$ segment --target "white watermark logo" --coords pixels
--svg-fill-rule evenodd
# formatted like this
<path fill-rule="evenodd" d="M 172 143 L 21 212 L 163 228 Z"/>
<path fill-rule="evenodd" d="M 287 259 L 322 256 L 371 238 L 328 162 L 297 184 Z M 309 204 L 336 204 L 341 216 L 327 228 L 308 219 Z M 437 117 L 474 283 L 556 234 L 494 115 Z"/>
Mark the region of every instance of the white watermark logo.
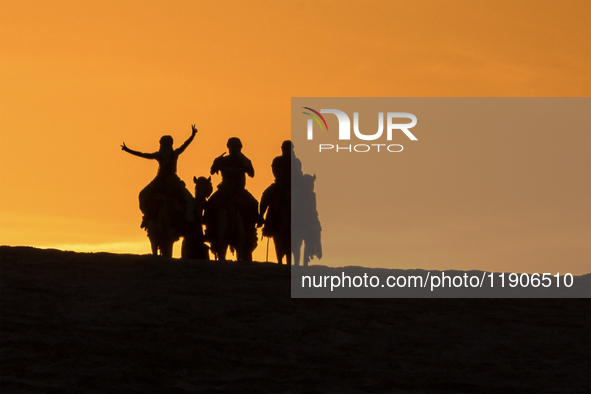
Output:
<path fill-rule="evenodd" d="M 307 140 L 314 140 L 314 121 L 318 124 L 321 130 L 328 129 L 328 125 L 322 114 L 332 114 L 336 115 L 338 122 L 338 140 L 345 141 L 351 140 L 351 122 L 349 117 L 345 112 L 335 109 L 321 109 L 320 112 L 308 107 L 302 107 L 311 112 L 302 112 L 312 118 L 307 120 Z M 417 119 L 415 115 L 404 112 L 388 112 L 386 116 L 386 137 L 387 141 L 391 141 L 395 131 L 402 131 L 410 140 L 415 141 L 419 140 L 415 136 L 409 129 L 413 127 L 417 124 Z M 399 144 L 365 144 L 347 145 L 319 144 L 319 151 L 328 150 L 355 152 L 369 152 L 374 146 L 379 153 L 381 147 L 385 147 L 384 151 L 393 152 L 402 152 L 403 146 Z M 374 141 L 382 137 L 384 133 L 384 112 L 378 112 L 378 130 L 372 134 L 365 134 L 360 131 L 359 124 L 359 112 L 353 112 L 353 131 L 356 138 L 363 141 Z M 410 123 L 399 123 L 399 119 L 409 119 Z"/>

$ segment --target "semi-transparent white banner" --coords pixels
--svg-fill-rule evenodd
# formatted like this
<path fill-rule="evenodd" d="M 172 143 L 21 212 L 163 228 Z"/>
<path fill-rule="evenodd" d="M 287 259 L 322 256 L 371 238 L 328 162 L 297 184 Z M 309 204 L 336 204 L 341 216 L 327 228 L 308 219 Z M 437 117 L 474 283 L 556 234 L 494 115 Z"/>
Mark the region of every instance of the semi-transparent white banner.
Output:
<path fill-rule="evenodd" d="M 591 230 L 591 100 L 587 98 L 291 98 L 291 137 L 293 142 L 291 204 L 291 243 L 296 265 L 292 270 L 292 297 L 590 297 Z"/>

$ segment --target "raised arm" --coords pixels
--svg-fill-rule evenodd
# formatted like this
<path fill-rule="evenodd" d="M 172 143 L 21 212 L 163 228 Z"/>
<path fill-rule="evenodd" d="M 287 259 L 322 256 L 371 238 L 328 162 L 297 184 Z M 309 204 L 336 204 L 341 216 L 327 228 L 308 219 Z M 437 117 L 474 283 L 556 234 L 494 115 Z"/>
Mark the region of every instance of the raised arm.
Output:
<path fill-rule="evenodd" d="M 122 150 L 133 155 L 144 158 L 149 159 L 156 159 L 156 154 L 154 153 L 144 153 L 136 151 L 133 150 L 129 148 L 123 143 L 121 146 Z"/>
<path fill-rule="evenodd" d="M 183 153 L 186 148 L 187 148 L 194 138 L 196 134 L 198 131 L 195 127 L 195 125 L 192 125 L 192 135 L 175 151 L 179 154 Z"/>

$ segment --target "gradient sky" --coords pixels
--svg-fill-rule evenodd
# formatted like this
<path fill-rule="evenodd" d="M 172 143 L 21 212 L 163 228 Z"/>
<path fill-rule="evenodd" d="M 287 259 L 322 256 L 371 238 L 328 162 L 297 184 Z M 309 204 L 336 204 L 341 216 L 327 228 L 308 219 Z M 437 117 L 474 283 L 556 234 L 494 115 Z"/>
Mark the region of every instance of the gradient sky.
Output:
<path fill-rule="evenodd" d="M 200 132 L 179 161 L 179 176 L 189 184 L 193 175 L 207 174 L 214 158 L 225 151 L 225 141 L 233 135 L 242 138 L 245 153 L 253 162 L 257 175 L 246 186 L 257 198 L 272 181 L 271 160 L 280 153 L 280 143 L 290 137 L 290 98 L 297 97 L 583 97 L 591 94 L 591 1 L 120 1 L 0 1 L 0 244 L 63 248 L 80 251 L 113 251 L 148 254 L 150 246 L 140 225 L 137 193 L 154 177 L 158 163 L 127 155 L 119 149 L 123 141 L 133 149 L 149 152 L 157 150 L 160 135 L 172 134 L 177 146 L 188 137 L 193 123 Z M 254 257 L 264 261 L 264 244 L 258 248 Z"/>

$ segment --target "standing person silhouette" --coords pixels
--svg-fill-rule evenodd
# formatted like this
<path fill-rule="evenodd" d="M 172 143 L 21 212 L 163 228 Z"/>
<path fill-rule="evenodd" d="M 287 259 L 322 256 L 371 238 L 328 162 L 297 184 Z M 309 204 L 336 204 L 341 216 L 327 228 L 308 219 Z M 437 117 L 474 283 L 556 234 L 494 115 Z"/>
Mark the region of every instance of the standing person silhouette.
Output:
<path fill-rule="evenodd" d="M 153 219 L 157 213 L 158 205 L 156 200 L 159 193 L 169 196 L 175 196 L 185 200 L 187 204 L 187 219 L 191 220 L 193 215 L 192 208 L 192 196 L 185 187 L 184 182 L 176 175 L 178 158 L 185 150 L 193 140 L 198 130 L 192 124 L 192 135 L 178 148 L 173 150 L 173 138 L 168 135 L 161 137 L 160 142 L 160 148 L 157 152 L 151 153 L 144 153 L 130 149 L 123 143 L 121 146 L 122 150 L 133 155 L 147 159 L 153 159 L 158 161 L 159 165 L 157 176 L 139 193 L 139 201 L 140 209 L 144 215 L 144 219 L 141 226 L 144 227 L 147 220 Z"/>

